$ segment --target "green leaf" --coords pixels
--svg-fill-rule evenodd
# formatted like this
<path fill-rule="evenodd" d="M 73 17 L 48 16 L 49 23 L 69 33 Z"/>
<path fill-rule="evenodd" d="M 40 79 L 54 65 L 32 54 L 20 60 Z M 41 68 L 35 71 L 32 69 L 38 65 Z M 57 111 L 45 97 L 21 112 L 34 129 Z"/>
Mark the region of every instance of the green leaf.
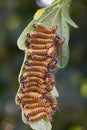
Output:
<path fill-rule="evenodd" d="M 51 94 L 55 97 L 59 97 L 59 94 L 55 86 L 53 86 L 53 91 L 52 89 Z"/>
<path fill-rule="evenodd" d="M 24 112 L 22 108 L 22 119 L 25 124 L 28 124 L 28 122 L 25 116 L 24 117 Z"/>
<path fill-rule="evenodd" d="M 52 128 L 52 126 L 50 122 L 43 119 L 42 119 L 40 120 L 39 120 L 33 123 L 29 123 L 29 125 L 30 125 L 32 129 L 37 130 L 51 130 Z"/>
<path fill-rule="evenodd" d="M 59 18 L 57 18 L 57 22 L 59 23 L 59 27 L 58 31 L 61 38 L 62 36 L 65 40 L 63 44 L 60 49 L 60 57 L 57 65 L 59 69 L 60 68 L 64 68 L 67 64 L 69 59 L 69 48 L 68 44 L 69 40 L 69 28 L 67 23 L 62 19 L 62 15 L 63 15 L 61 11 L 59 14 Z"/>
<path fill-rule="evenodd" d="M 63 19 L 69 24 L 73 27 L 76 28 L 78 27 L 73 21 L 70 17 L 69 10 L 69 6 L 70 0 L 67 0 L 65 3 L 65 4 L 62 9 L 63 15 Z"/>

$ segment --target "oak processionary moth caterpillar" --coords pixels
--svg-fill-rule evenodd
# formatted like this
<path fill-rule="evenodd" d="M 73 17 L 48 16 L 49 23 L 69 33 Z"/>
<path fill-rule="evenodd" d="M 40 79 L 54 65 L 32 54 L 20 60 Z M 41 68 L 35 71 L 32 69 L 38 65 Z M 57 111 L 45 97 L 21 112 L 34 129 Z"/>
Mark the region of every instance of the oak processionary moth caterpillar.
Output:
<path fill-rule="evenodd" d="M 59 50 L 62 43 L 64 43 L 64 39 L 59 37 L 57 34 L 57 26 L 54 26 L 50 28 L 45 27 L 43 24 L 39 23 L 32 25 L 33 31 L 28 34 L 27 35 L 27 40 L 25 41 L 26 47 L 25 54 L 27 58 L 22 69 L 23 69 L 23 72 L 21 76 L 20 77 L 20 89 L 17 94 L 16 96 L 17 104 L 19 104 L 22 108 L 24 112 L 24 115 L 27 120 L 27 121 L 32 122 L 36 121 L 42 118 L 43 118 L 50 121 L 51 119 L 52 121 L 52 115 L 53 113 L 56 109 L 58 104 L 56 99 L 51 93 L 52 90 L 55 83 L 54 73 L 54 69 L 55 71 L 59 56 Z"/>

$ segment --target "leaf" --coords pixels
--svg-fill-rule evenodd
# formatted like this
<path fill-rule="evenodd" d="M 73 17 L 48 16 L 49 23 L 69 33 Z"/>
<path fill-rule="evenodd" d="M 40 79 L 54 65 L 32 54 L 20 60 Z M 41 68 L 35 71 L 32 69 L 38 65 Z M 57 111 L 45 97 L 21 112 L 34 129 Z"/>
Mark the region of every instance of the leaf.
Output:
<path fill-rule="evenodd" d="M 59 94 L 55 86 L 53 86 L 53 91 L 52 89 L 51 94 L 55 97 L 59 97 Z"/>
<path fill-rule="evenodd" d="M 25 116 L 24 117 L 24 112 L 22 108 L 22 119 L 25 124 L 28 124 L 28 122 Z"/>
<path fill-rule="evenodd" d="M 63 15 L 63 19 L 69 24 L 73 27 L 76 28 L 78 27 L 73 21 L 70 17 L 69 10 L 69 4 L 70 0 L 67 0 L 65 3 L 65 4 L 62 9 Z"/>
<path fill-rule="evenodd" d="M 60 36 L 65 38 L 65 42 L 63 44 L 60 49 L 60 57 L 57 65 L 59 69 L 60 68 L 64 68 L 67 64 L 69 59 L 69 48 L 68 44 L 69 40 L 69 29 L 68 25 L 64 20 L 63 22 L 61 18 L 61 23 L 59 26 L 59 32 Z M 60 16 L 61 17 L 61 13 Z"/>
<path fill-rule="evenodd" d="M 45 10 L 45 8 L 41 8 L 43 9 L 40 9 L 36 12 L 34 16 L 34 20 L 39 18 Z"/>
<path fill-rule="evenodd" d="M 43 119 L 42 119 L 40 120 L 39 120 L 33 123 L 29 123 L 29 125 L 30 125 L 32 129 L 37 130 L 51 130 L 52 128 L 52 126 L 50 122 Z"/>

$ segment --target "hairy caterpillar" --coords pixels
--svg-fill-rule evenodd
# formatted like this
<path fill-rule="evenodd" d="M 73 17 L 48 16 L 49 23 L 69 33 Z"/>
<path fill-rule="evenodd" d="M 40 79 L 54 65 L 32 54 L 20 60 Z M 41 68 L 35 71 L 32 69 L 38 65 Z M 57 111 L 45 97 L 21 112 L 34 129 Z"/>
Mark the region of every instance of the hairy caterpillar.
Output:
<path fill-rule="evenodd" d="M 27 120 L 27 121 L 32 122 L 40 119 L 43 118 L 47 120 L 51 120 L 52 118 L 52 114 L 55 110 L 58 104 L 56 98 L 51 94 L 51 90 L 52 90 L 55 83 L 54 72 L 55 68 L 56 70 L 56 65 L 58 61 L 59 55 L 59 50 L 61 45 L 64 41 L 64 38 L 60 38 L 57 34 L 57 26 L 54 26 L 50 28 L 48 28 L 41 23 L 37 23 L 32 26 L 33 28 L 33 30 L 27 34 L 26 38 L 27 38 L 25 42 L 26 48 L 25 52 L 26 58 L 25 62 L 22 68 L 22 73 L 20 76 L 20 80 L 19 80 L 21 88 L 16 97 L 17 97 L 18 104 L 22 107 L 24 115 Z"/>
<path fill-rule="evenodd" d="M 52 108 L 55 109 L 57 105 L 57 101 L 50 93 L 46 93 L 45 96 L 48 101 L 49 99 L 52 105 Z"/>
<path fill-rule="evenodd" d="M 44 61 L 48 58 L 47 57 L 46 55 L 42 56 L 41 54 L 41 56 L 37 55 L 32 55 L 31 59 L 35 61 Z M 29 56 L 28 58 L 30 58 Z"/>
<path fill-rule="evenodd" d="M 27 72 L 27 70 L 23 75 L 23 76 L 25 79 L 28 75 L 29 77 L 32 76 L 36 76 L 42 78 L 44 77 L 44 73 L 39 72 L 35 71 L 31 71 Z"/>
<path fill-rule="evenodd" d="M 41 78 L 37 77 L 33 76 L 34 77 L 29 77 L 24 80 L 23 82 L 25 83 L 29 82 L 27 83 L 34 82 L 43 83 L 45 81 Z"/>
<path fill-rule="evenodd" d="M 48 49 L 42 49 L 38 50 L 34 49 L 28 49 L 28 52 L 26 52 L 30 55 L 46 55 L 48 51 Z"/>
<path fill-rule="evenodd" d="M 25 64 L 29 66 L 31 65 L 32 66 L 42 66 L 47 67 L 49 63 L 50 62 L 40 61 L 36 61 L 28 60 L 30 61 L 25 61 Z"/>
<path fill-rule="evenodd" d="M 26 66 L 23 68 L 27 71 L 38 71 L 42 73 L 48 72 L 48 69 L 46 67 L 42 66 Z"/>
<path fill-rule="evenodd" d="M 51 28 L 49 28 L 49 29 L 44 26 L 43 24 L 39 23 L 36 24 L 35 25 L 34 23 L 33 28 L 35 28 L 37 32 L 37 29 L 40 33 L 41 32 L 45 33 L 50 34 L 54 33 L 55 35 L 57 28 L 57 26 L 55 26 Z"/>
<path fill-rule="evenodd" d="M 51 39 L 55 38 L 56 33 L 55 35 L 54 33 L 52 34 L 47 34 L 39 32 L 36 32 L 34 31 L 29 34 L 28 32 L 27 37 L 36 38 L 43 38 L 48 39 L 51 38 L 49 39 L 53 38 Z"/>
<path fill-rule="evenodd" d="M 51 113 L 52 111 L 52 109 L 50 108 L 41 107 L 37 107 L 37 108 L 28 109 L 28 110 L 27 112 L 25 108 L 26 113 L 27 117 L 28 117 L 32 116 L 41 112 Z"/>
<path fill-rule="evenodd" d="M 38 45 L 34 44 L 30 44 L 30 46 L 28 47 L 35 49 L 49 49 L 52 45 L 53 47 L 53 43 L 49 43 L 45 44 L 36 44 Z"/>
<path fill-rule="evenodd" d="M 31 44 L 36 44 L 34 43 L 38 44 L 42 44 L 53 43 L 53 39 L 45 39 L 37 38 L 31 39 L 31 38 L 26 41 Z"/>
<path fill-rule="evenodd" d="M 39 103 L 37 102 L 35 103 L 27 104 L 23 107 L 28 109 L 31 108 L 43 107 L 49 107 L 49 104 L 44 103 L 46 104 L 42 103 Z"/>
<path fill-rule="evenodd" d="M 23 89 L 24 94 L 26 92 L 35 92 L 42 93 L 42 94 L 46 93 L 46 90 L 40 88 L 36 86 L 34 86 L 27 88 Z"/>
<path fill-rule="evenodd" d="M 42 118 L 45 118 L 47 120 L 51 120 L 51 117 L 49 113 L 49 115 L 45 112 L 41 112 L 37 114 L 28 118 L 27 115 L 24 114 L 24 115 L 27 119 L 28 121 L 32 122 Z"/>
<path fill-rule="evenodd" d="M 25 97 L 26 98 L 37 98 L 35 99 L 40 98 L 42 98 L 42 95 L 36 92 L 29 92 L 29 95 L 28 93 L 22 94 L 24 93 L 19 93 L 18 95 L 21 100 Z"/>

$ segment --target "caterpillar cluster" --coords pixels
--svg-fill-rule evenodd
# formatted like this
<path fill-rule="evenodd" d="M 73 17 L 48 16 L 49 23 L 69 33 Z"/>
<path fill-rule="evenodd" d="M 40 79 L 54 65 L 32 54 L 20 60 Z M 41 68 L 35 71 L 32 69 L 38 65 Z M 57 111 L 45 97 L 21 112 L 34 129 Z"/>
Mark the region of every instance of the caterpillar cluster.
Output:
<path fill-rule="evenodd" d="M 19 93 L 18 91 L 17 98 L 18 102 L 21 106 L 24 111 L 24 115 L 27 120 L 27 121 L 31 122 L 44 118 L 47 120 L 51 120 L 53 111 L 56 109 L 57 105 L 57 101 L 55 97 L 53 95 L 52 97 L 51 91 L 53 88 L 55 82 L 54 73 L 55 68 L 58 61 L 59 56 L 58 52 L 61 45 L 64 41 L 64 39 L 59 37 L 56 32 L 57 30 L 57 26 L 54 26 L 50 28 L 45 27 L 43 24 L 39 23 L 33 25 L 33 31 L 28 34 L 27 35 L 27 40 L 25 41 L 26 47 L 25 53 L 27 57 L 27 59 L 23 67 L 23 73 L 20 77 L 20 82 L 21 88 Z"/>

